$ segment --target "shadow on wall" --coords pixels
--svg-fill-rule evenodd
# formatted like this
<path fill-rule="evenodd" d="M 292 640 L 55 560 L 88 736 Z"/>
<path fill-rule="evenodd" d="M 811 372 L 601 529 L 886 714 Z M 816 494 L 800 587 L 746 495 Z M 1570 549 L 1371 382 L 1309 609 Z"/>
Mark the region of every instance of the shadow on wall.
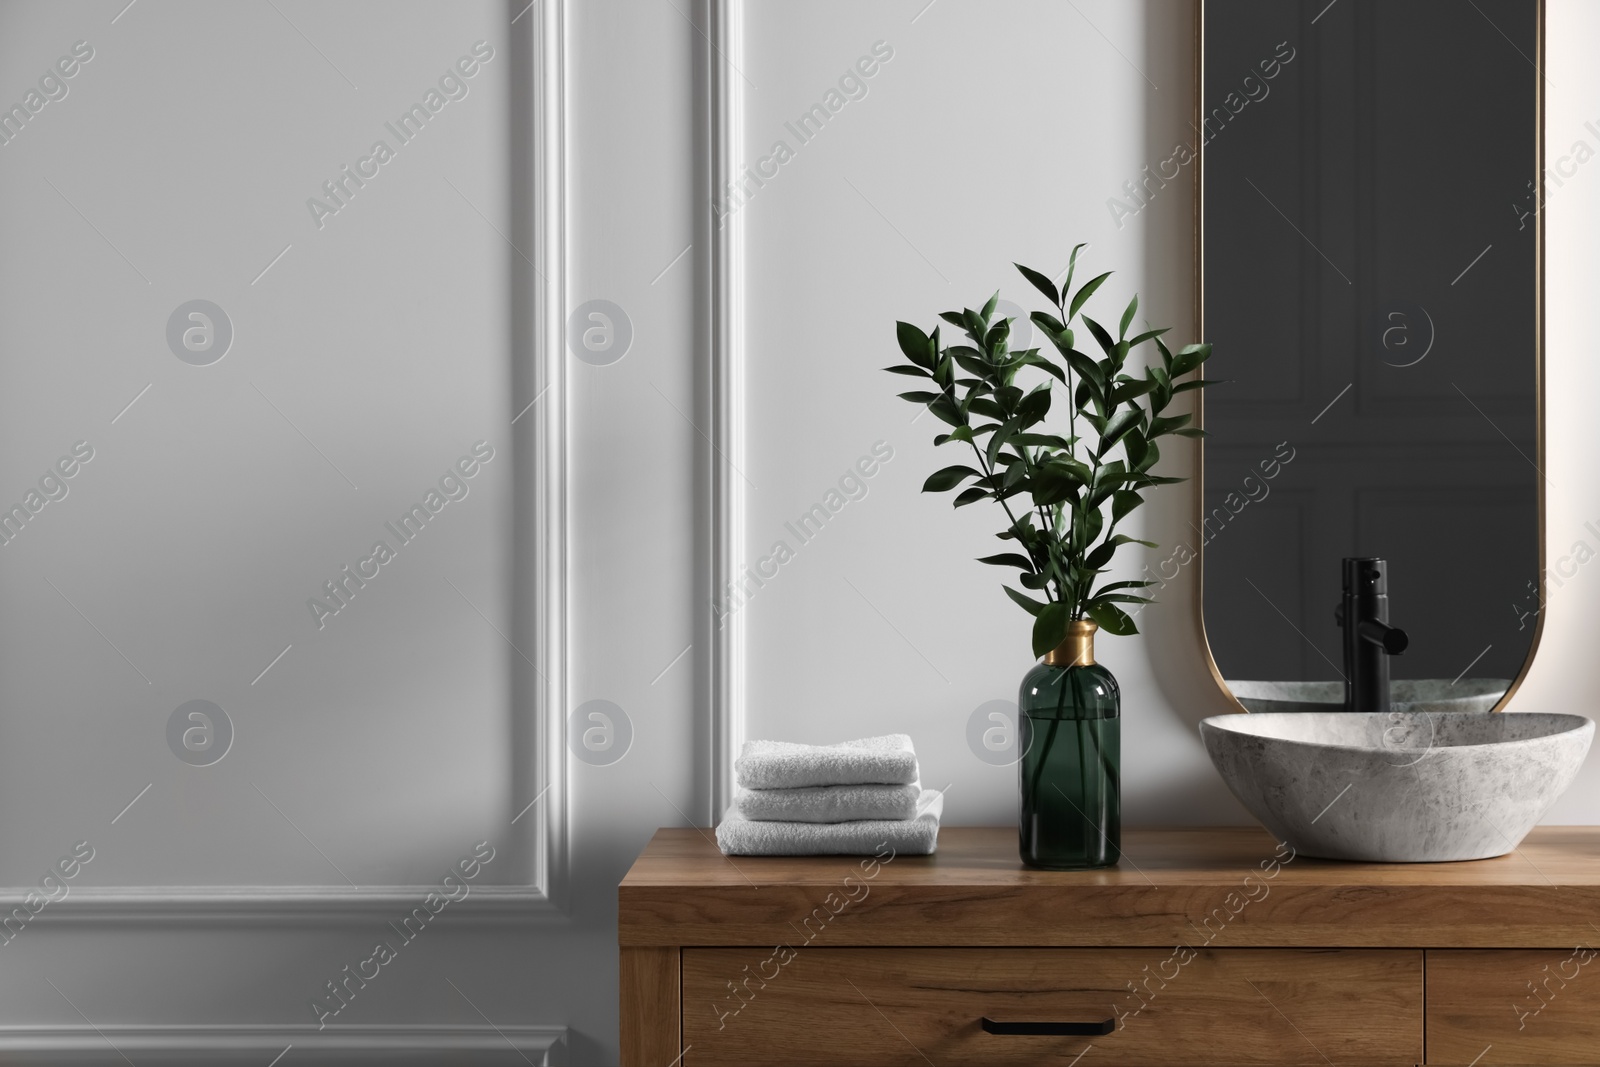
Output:
<path fill-rule="evenodd" d="M 1177 145 L 1196 147 L 1191 124 L 1195 90 L 1195 4 L 1150 0 L 1139 64 L 1159 83 L 1144 96 L 1143 123 L 1148 171 L 1136 177 L 1146 203 L 1121 231 L 1140 240 L 1147 289 L 1164 294 L 1160 307 L 1183 310 L 1166 316 L 1178 345 L 1204 340 L 1194 335 L 1198 318 L 1194 229 L 1198 164 L 1187 152 L 1174 152 Z M 1171 447 L 1162 459 L 1167 474 L 1186 476 L 1192 480 L 1151 495 L 1144 510 L 1148 537 L 1162 547 L 1146 550 L 1147 578 L 1163 579 L 1177 571 L 1162 587 L 1154 587 L 1157 601 L 1137 617 L 1145 639 L 1139 646 L 1149 659 L 1149 672 L 1170 714 L 1189 727 L 1199 749 L 1198 724 L 1205 717 L 1237 711 L 1235 705 L 1212 679 L 1207 646 L 1201 629 L 1199 563 L 1192 555 L 1199 547 L 1194 527 L 1199 511 L 1199 445 L 1186 443 L 1184 448 Z M 1138 799 L 1138 806 L 1158 821 L 1171 821 L 1171 813 L 1191 808 L 1204 795 L 1204 809 L 1215 810 L 1211 801 L 1234 804 L 1219 778 L 1208 774 Z M 1177 177 L 1165 181 L 1175 165 L 1180 167 Z"/>

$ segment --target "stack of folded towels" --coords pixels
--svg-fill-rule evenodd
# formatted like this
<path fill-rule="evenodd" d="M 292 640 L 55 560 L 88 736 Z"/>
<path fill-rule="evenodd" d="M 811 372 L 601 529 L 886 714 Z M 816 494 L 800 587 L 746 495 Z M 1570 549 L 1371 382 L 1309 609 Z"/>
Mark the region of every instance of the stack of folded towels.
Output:
<path fill-rule="evenodd" d="M 900 855 L 924 855 L 934 853 L 943 802 L 942 792 L 921 789 L 917 760 L 909 736 L 897 734 L 825 746 L 766 741 L 747 742 L 735 763 L 738 792 L 717 831 L 718 846 L 726 855 L 874 855 L 887 846 Z"/>

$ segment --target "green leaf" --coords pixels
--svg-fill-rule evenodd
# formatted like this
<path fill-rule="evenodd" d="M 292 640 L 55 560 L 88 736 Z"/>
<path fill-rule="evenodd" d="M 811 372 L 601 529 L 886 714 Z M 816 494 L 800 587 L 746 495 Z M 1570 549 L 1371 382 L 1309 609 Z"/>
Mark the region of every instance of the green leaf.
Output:
<path fill-rule="evenodd" d="M 926 405 L 932 403 L 944 394 L 926 391 L 912 391 L 898 394 L 899 398 L 912 402 Z"/>
<path fill-rule="evenodd" d="M 1037 601 L 1007 586 L 1002 586 L 1005 593 L 1016 603 L 1032 615 L 1037 616 L 1045 609 L 1047 605 Z"/>
<path fill-rule="evenodd" d="M 1174 395 L 1184 392 L 1203 388 L 1210 385 L 1215 384 L 1217 380 L 1193 379 L 1174 386 L 1171 391 Z"/>
<path fill-rule="evenodd" d="M 965 348 L 964 351 L 951 350 L 952 357 L 959 367 L 976 377 L 967 380 L 974 387 L 981 391 L 988 390 L 988 378 L 994 369 L 974 349 Z"/>
<path fill-rule="evenodd" d="M 1031 322 L 1038 326 L 1049 335 L 1070 334 L 1069 330 L 1060 320 L 1050 313 L 1041 311 L 1033 311 L 1029 317 Z"/>
<path fill-rule="evenodd" d="M 1066 604 L 1055 602 L 1049 604 L 1037 613 L 1032 633 L 1032 646 L 1035 657 L 1041 657 L 1059 646 L 1064 639 L 1070 622 L 1070 612 Z"/>
<path fill-rule="evenodd" d="M 1088 355 L 1074 349 L 1068 352 L 1066 357 L 1069 365 L 1080 378 L 1089 382 L 1094 386 L 1094 395 L 1103 400 L 1107 384 L 1098 364 Z"/>
<path fill-rule="evenodd" d="M 1105 281 L 1114 272 L 1106 272 L 1084 284 L 1073 297 L 1068 312 L 1068 323 L 1077 314 L 1083 305 Z"/>
<path fill-rule="evenodd" d="M 1176 378 L 1200 366 L 1211 354 L 1211 344 L 1196 344 L 1187 346 L 1180 350 L 1173 359 L 1170 371 L 1172 377 Z"/>
<path fill-rule="evenodd" d="M 984 343 L 997 360 L 1003 357 L 1006 351 L 1010 330 L 1010 319 L 1002 319 L 988 326 L 984 338 Z"/>
<path fill-rule="evenodd" d="M 1084 567 L 1092 571 L 1100 571 L 1112 558 L 1116 549 L 1116 545 L 1106 542 L 1096 547 L 1084 560 Z"/>
<path fill-rule="evenodd" d="M 1109 357 L 1113 357 L 1117 348 L 1117 344 L 1103 327 L 1086 315 L 1081 319 L 1089 329 L 1104 353 Z"/>
<path fill-rule="evenodd" d="M 1074 540 L 1077 545 L 1085 548 L 1097 538 L 1103 528 L 1104 520 L 1102 513 L 1098 509 L 1084 512 L 1080 512 L 1074 515 Z"/>
<path fill-rule="evenodd" d="M 1151 420 L 1147 436 L 1154 437 L 1175 432 L 1181 427 L 1187 426 L 1192 419 L 1192 414 L 1185 414 L 1168 417 L 1159 417 Z"/>
<path fill-rule="evenodd" d="M 1170 328 L 1162 328 L 1145 332 L 1135 336 L 1128 341 L 1130 348 L 1135 347 L 1148 341 L 1159 337 L 1168 332 Z"/>
<path fill-rule="evenodd" d="M 1104 412 L 1104 403 L 1102 395 L 1098 392 L 1092 380 L 1084 376 L 1080 376 L 1074 396 L 1074 401 L 1078 411 L 1087 413 L 1091 400 L 1097 412 Z"/>
<path fill-rule="evenodd" d="M 1147 441 L 1145 454 L 1135 466 L 1135 470 L 1141 473 L 1149 471 L 1160 460 L 1160 453 L 1158 445 L 1153 441 Z"/>
<path fill-rule="evenodd" d="M 1202 429 L 1194 428 L 1175 429 L 1174 433 L 1180 436 L 1191 438 L 1203 438 L 1208 436 L 1208 432 Z"/>
<path fill-rule="evenodd" d="M 1123 460 L 1116 460 L 1104 464 L 1095 475 L 1093 482 L 1096 488 L 1102 488 L 1112 489 L 1123 482 L 1127 475 L 1127 468 Z"/>
<path fill-rule="evenodd" d="M 928 410 L 941 420 L 952 426 L 963 427 L 964 420 L 960 411 L 954 401 L 947 393 L 928 405 Z"/>
<path fill-rule="evenodd" d="M 983 478 L 982 472 L 963 465 L 954 465 L 942 469 L 929 476 L 922 489 L 923 492 L 943 492 L 954 488 L 970 477 Z"/>
<path fill-rule="evenodd" d="M 1052 361 L 1037 355 L 1036 349 L 1032 354 L 1025 357 L 1024 362 L 1028 365 L 1037 367 L 1058 380 L 1064 385 L 1068 384 L 1066 373 Z"/>
<path fill-rule="evenodd" d="M 973 441 L 971 428 L 964 426 L 956 427 L 950 434 L 936 436 L 933 443 L 937 446 L 952 441 L 960 441 L 969 443 Z"/>
<path fill-rule="evenodd" d="M 980 317 L 983 323 L 989 323 L 998 301 L 998 289 L 986 303 L 980 313 Z"/>
<path fill-rule="evenodd" d="M 1028 394 L 1018 406 L 1018 421 L 1023 425 L 1031 425 L 1041 420 L 1049 410 L 1052 397 L 1048 385 L 1040 385 Z"/>
<path fill-rule="evenodd" d="M 1032 527 L 1032 514 L 1025 514 L 1015 521 L 1012 526 L 996 535 L 998 539 L 1003 539 L 1013 538 L 1024 544 L 1030 544 L 1038 536 L 1038 532 Z"/>
<path fill-rule="evenodd" d="M 930 338 L 914 325 L 900 320 L 896 325 L 898 343 L 903 353 L 912 363 L 929 369 L 933 367 L 936 354 Z"/>
<path fill-rule="evenodd" d="M 1063 294 L 1071 288 L 1071 284 L 1079 254 L 1087 245 L 1083 242 L 1074 247 L 1070 255 L 1069 264 L 1061 290 Z M 1062 302 L 1057 300 L 1058 305 Z"/>
<path fill-rule="evenodd" d="M 928 371 L 918 366 L 902 365 L 896 365 L 891 367 L 881 368 L 885 371 L 891 373 L 921 377 L 928 377 Z"/>
<path fill-rule="evenodd" d="M 974 414 L 999 421 L 1004 421 L 1006 417 L 1004 412 L 999 405 L 992 398 L 979 396 L 972 399 L 970 405 L 970 411 Z"/>
<path fill-rule="evenodd" d="M 1130 430 L 1139 424 L 1143 417 L 1143 413 L 1135 407 L 1118 412 L 1109 419 L 1101 436 L 1096 451 L 1096 456 L 1103 456 Z"/>
<path fill-rule="evenodd" d="M 1019 446 L 1025 446 L 1044 447 L 1063 450 L 1070 450 L 1072 446 L 1072 440 L 1058 435 L 1035 433 L 1030 432 L 1016 434 L 1012 439 L 1013 443 Z"/>
<path fill-rule="evenodd" d="M 1018 553 L 1001 553 L 978 558 L 977 562 L 999 566 L 1014 567 L 1031 573 L 1034 569 L 1034 564 L 1030 559 Z"/>
<path fill-rule="evenodd" d="M 1112 519 L 1114 525 L 1142 504 L 1143 500 L 1139 493 L 1130 490 L 1119 490 L 1113 493 L 1112 510 Z"/>
<path fill-rule="evenodd" d="M 1014 264 L 1024 277 L 1049 300 L 1052 305 L 1059 305 L 1061 301 L 1057 289 L 1049 277 L 1038 271 L 1020 264 Z"/>
<path fill-rule="evenodd" d="M 1137 397 L 1147 394 L 1154 386 L 1153 382 L 1148 379 L 1132 379 L 1119 382 L 1113 386 L 1107 398 L 1109 405 L 1117 406 Z"/>
<path fill-rule="evenodd" d="M 1037 474 L 1031 481 L 1030 496 L 1035 506 L 1043 508 L 1051 507 L 1073 498 L 1077 490 L 1071 483 L 1059 478 L 1042 474 Z"/>
<path fill-rule="evenodd" d="M 1069 456 L 1056 455 L 1050 458 L 1047 465 L 1053 469 L 1061 469 L 1077 480 L 1082 484 L 1088 484 L 1092 477 L 1092 473 L 1088 465 Z"/>
<path fill-rule="evenodd" d="M 953 507 L 959 508 L 988 498 L 990 494 L 988 490 L 980 486 L 975 485 L 969 487 L 956 496 L 953 501 Z"/>
<path fill-rule="evenodd" d="M 1128 329 L 1135 315 L 1138 305 L 1138 296 L 1135 294 L 1126 309 L 1121 319 L 1119 333 L 1119 338 L 1126 338 Z"/>
<path fill-rule="evenodd" d="M 1124 611 L 1112 604 L 1095 604 L 1087 607 L 1087 614 L 1106 632 L 1119 636 L 1126 636 L 1137 634 L 1138 630 L 1134 622 Z"/>
<path fill-rule="evenodd" d="M 991 467 L 996 464 L 1000 450 L 1004 447 L 1012 433 L 1016 432 L 1015 420 L 1008 420 L 1002 425 L 995 429 L 985 448 L 986 458 Z"/>
<path fill-rule="evenodd" d="M 1135 428 L 1127 432 L 1122 441 L 1129 468 L 1134 471 L 1141 471 L 1147 468 L 1143 465 L 1148 456 L 1150 445 L 1147 439 L 1139 429 Z"/>
<path fill-rule="evenodd" d="M 1118 589 L 1129 588 L 1140 588 L 1157 584 L 1156 582 L 1147 580 L 1127 580 L 1107 584 L 1097 591 L 1096 596 Z"/>
<path fill-rule="evenodd" d="M 1032 497 L 1036 506 L 1049 507 L 1071 498 L 1089 479 L 1089 471 L 1083 464 L 1058 456 L 1052 458 L 1038 468 L 1032 481 Z"/>

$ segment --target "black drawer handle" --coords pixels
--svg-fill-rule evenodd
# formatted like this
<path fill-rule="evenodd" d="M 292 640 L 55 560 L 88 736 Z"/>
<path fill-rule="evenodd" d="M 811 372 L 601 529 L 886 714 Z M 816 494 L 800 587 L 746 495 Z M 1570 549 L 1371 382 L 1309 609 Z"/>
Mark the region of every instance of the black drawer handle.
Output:
<path fill-rule="evenodd" d="M 1102 1022 L 997 1022 L 983 1016 L 980 1023 L 984 1032 L 997 1035 L 1055 1036 L 1100 1036 L 1112 1033 L 1115 1028 L 1115 1019 L 1107 1019 Z"/>

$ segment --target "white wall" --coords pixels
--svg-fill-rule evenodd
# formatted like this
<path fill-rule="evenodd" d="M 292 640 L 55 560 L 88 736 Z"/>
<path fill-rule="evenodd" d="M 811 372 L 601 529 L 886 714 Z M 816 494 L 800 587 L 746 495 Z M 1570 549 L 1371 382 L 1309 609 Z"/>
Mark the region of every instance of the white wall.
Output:
<path fill-rule="evenodd" d="M 1579 540 L 1600 551 L 1600 540 L 1585 524 L 1600 528 L 1600 482 L 1595 476 L 1598 439 L 1592 400 L 1600 386 L 1593 318 L 1594 294 L 1600 285 L 1600 261 L 1593 238 L 1600 230 L 1600 170 L 1592 160 L 1579 167 L 1571 159 L 1576 141 L 1587 142 L 1589 156 L 1600 151 L 1600 78 L 1587 48 L 1600 34 L 1600 7 L 1577 0 L 1549 0 L 1545 63 L 1547 172 L 1553 174 L 1557 164 L 1572 177 L 1555 176 L 1545 207 L 1546 385 L 1545 389 L 1546 561 L 1549 582 L 1543 631 L 1532 669 L 1512 705 L 1515 710 L 1576 712 L 1593 716 L 1600 703 L 1600 665 L 1596 665 L 1594 635 L 1600 631 L 1600 574 L 1594 564 L 1563 563 Z M 1600 761 L 1592 756 L 1575 784 L 1550 812 L 1548 821 L 1570 824 L 1600 823 Z"/>
<path fill-rule="evenodd" d="M 985 764 L 968 748 L 967 719 L 984 702 L 1011 699 L 1029 665 L 1029 618 L 1000 593 L 1001 570 L 972 562 L 1003 547 L 993 535 L 1005 522 L 993 505 L 951 511 L 948 497 L 919 494 L 926 475 L 961 458 L 930 444 L 941 425 L 893 396 L 907 387 L 879 369 L 898 360 L 892 324 L 901 317 L 931 328 L 939 310 L 979 305 L 995 289 L 1026 307 L 1036 306 L 1012 261 L 1060 273 L 1073 243 L 1088 242 L 1080 276 L 1118 271 L 1101 293 L 1116 312 L 1138 291 L 1143 317 L 1193 341 L 1192 168 L 1119 229 L 1105 202 L 1190 135 L 1193 102 L 1192 7 L 1185 3 L 904 4 L 751 4 L 746 16 L 747 154 L 767 154 L 775 138 L 799 145 L 784 123 L 798 118 L 879 40 L 894 50 L 867 87 L 743 206 L 748 250 L 748 554 L 762 556 L 781 538 L 796 554 L 743 610 L 749 645 L 747 734 L 817 741 L 894 730 L 911 733 L 921 754 L 925 785 L 949 788 L 945 811 L 950 824 L 1007 823 L 1014 819 L 1015 769 Z M 1187 578 L 1142 616 L 1143 639 L 1101 638 L 1098 654 L 1123 683 L 1125 800 L 1129 822 L 1206 822 L 1241 818 L 1197 743 L 1196 721 L 1228 709 L 1210 681 L 1195 634 L 1193 587 Z M 895 456 L 814 540 L 803 546 L 785 529 L 880 439 Z M 1169 544 L 1184 538 L 1194 502 L 1184 485 L 1137 514 L 1134 535 Z M 1165 453 L 1166 470 L 1187 474 L 1193 457 L 1185 441 Z M 1120 563 L 1129 576 L 1146 562 L 1130 555 Z"/>

